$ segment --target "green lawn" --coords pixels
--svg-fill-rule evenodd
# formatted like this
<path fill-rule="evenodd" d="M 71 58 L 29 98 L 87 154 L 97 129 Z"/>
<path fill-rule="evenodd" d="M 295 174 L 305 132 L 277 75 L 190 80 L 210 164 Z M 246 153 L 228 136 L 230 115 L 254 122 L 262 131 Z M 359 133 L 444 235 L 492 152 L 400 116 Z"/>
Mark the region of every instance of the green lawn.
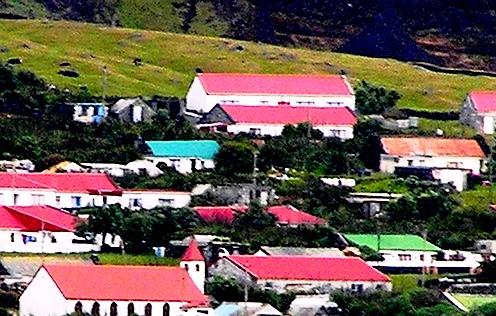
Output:
<path fill-rule="evenodd" d="M 455 296 L 454 297 L 468 309 L 471 309 L 478 306 L 493 302 L 496 302 L 496 295 L 487 295 L 465 294 L 460 294 L 456 293 L 451 295 Z"/>
<path fill-rule="evenodd" d="M 419 287 L 418 284 L 419 281 L 423 279 L 421 274 L 395 274 L 393 275 L 389 275 L 392 281 L 393 289 L 394 292 L 401 293 L 406 292 Z M 435 279 L 442 278 L 444 275 L 425 275 L 425 281 Z"/>
<path fill-rule="evenodd" d="M 496 204 L 496 186 L 493 186 L 492 190 L 488 187 L 478 186 L 476 188 L 458 193 L 456 196 L 462 204 L 463 208 L 467 210 L 486 210 L 490 204 Z"/>
<path fill-rule="evenodd" d="M 362 177 L 357 179 L 357 184 L 354 188 L 356 192 L 361 192 L 384 193 L 384 192 L 391 193 L 408 193 L 408 188 L 405 184 L 400 181 L 397 181 L 395 176 L 390 174 L 374 173 L 373 175 L 366 177 Z"/>
<path fill-rule="evenodd" d="M 23 57 L 22 68 L 30 69 L 56 85 L 74 88 L 86 84 L 92 92 L 99 93 L 102 89 L 102 67 L 108 66 L 108 95 L 141 95 L 150 96 L 154 94 L 184 96 L 194 75 L 195 68 L 199 67 L 207 72 L 315 73 L 335 73 L 346 72 L 353 82 L 364 80 L 396 89 L 402 96 L 398 106 L 403 107 L 432 110 L 455 110 L 459 108 L 467 92 L 474 89 L 496 89 L 496 79 L 492 78 L 442 74 L 426 71 L 408 64 L 388 59 L 378 59 L 327 52 L 285 48 L 262 44 L 207 37 L 97 26 L 89 24 L 69 22 L 47 22 L 32 20 L 0 20 L 0 45 L 7 48 L 8 52 L 0 54 L 0 60 L 6 60 L 11 57 Z M 57 75 L 61 61 L 69 61 L 72 68 L 77 69 L 81 75 L 77 80 Z M 136 57 L 142 58 L 144 66 L 135 66 L 132 60 Z M 241 52 L 235 48 L 240 45 L 244 48 Z"/>

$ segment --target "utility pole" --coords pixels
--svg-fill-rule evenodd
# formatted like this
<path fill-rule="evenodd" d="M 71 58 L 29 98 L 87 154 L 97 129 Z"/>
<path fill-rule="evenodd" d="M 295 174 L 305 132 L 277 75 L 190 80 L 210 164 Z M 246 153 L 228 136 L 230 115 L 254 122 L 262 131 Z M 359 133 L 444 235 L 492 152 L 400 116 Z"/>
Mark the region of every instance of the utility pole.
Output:
<path fill-rule="evenodd" d="M 105 100 L 107 95 L 107 69 L 106 65 L 104 65 L 102 71 L 102 104 L 106 105 L 105 104 Z"/>

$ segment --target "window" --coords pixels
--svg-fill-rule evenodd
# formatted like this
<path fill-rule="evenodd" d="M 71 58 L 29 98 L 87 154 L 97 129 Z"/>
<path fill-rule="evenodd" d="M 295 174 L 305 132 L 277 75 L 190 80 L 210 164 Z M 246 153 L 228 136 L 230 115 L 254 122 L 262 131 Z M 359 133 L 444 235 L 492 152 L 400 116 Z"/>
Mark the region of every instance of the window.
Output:
<path fill-rule="evenodd" d="M 420 260 L 423 261 L 424 261 L 425 257 L 424 254 L 420 254 Z"/>
<path fill-rule="evenodd" d="M 151 316 L 152 314 L 152 306 L 149 302 L 147 305 L 146 303 L 145 310 L 145 316 Z"/>
<path fill-rule="evenodd" d="M 261 102 L 260 100 L 260 104 L 266 104 L 270 103 L 266 100 L 262 100 Z"/>
<path fill-rule="evenodd" d="M 108 201 L 108 200 L 107 196 L 103 196 L 103 205 L 107 205 Z"/>
<path fill-rule="evenodd" d="M 172 206 L 172 205 L 174 201 L 175 200 L 171 199 L 159 198 L 158 203 L 159 206 Z"/>
<path fill-rule="evenodd" d="M 327 102 L 328 105 L 333 106 L 343 106 L 344 104 L 344 102 L 335 101 L 334 101 Z"/>
<path fill-rule="evenodd" d="M 32 197 L 33 201 L 33 205 L 43 205 L 44 196 L 40 194 L 33 194 Z"/>
<path fill-rule="evenodd" d="M 250 134 L 255 135 L 260 135 L 261 133 L 261 129 L 259 128 L 250 128 L 249 131 Z"/>
<path fill-rule="evenodd" d="M 197 264 L 195 266 L 196 271 L 199 272 L 200 270 L 200 266 L 201 265 Z"/>
<path fill-rule="evenodd" d="M 398 256 L 400 261 L 411 261 L 411 255 L 409 254 L 399 254 Z"/>
<path fill-rule="evenodd" d="M 79 315 L 82 315 L 82 304 L 79 300 L 75 305 L 74 310 L 75 313 Z"/>
<path fill-rule="evenodd" d="M 413 160 L 407 160 L 408 164 L 408 166 L 413 166 Z"/>
<path fill-rule="evenodd" d="M 129 207 L 132 208 L 138 207 L 142 207 L 142 199 L 140 198 L 130 198 L 129 201 Z"/>
<path fill-rule="evenodd" d="M 457 162 L 448 162 L 447 165 L 448 168 L 459 168 L 461 167 L 461 163 Z"/>
<path fill-rule="evenodd" d="M 72 196 L 71 199 L 71 203 L 73 207 L 81 207 L 81 197 L 79 196 Z"/>
<path fill-rule="evenodd" d="M 18 204 L 19 196 L 19 194 L 14 194 L 13 197 L 13 204 L 16 205 Z"/>
<path fill-rule="evenodd" d="M 94 303 L 91 310 L 91 316 L 100 316 L 100 304 L 98 302 L 94 302 Z"/>
<path fill-rule="evenodd" d="M 425 160 L 419 160 L 419 166 L 425 166 Z"/>
<path fill-rule="evenodd" d="M 163 306 L 163 316 L 170 316 L 170 307 L 168 303 L 165 303 Z"/>
<path fill-rule="evenodd" d="M 189 269 L 189 268 L 188 264 L 185 264 L 185 270 L 188 271 Z"/>
<path fill-rule="evenodd" d="M 351 286 L 351 290 L 355 292 L 359 293 L 363 292 L 363 284 L 352 284 Z"/>
<path fill-rule="evenodd" d="M 0 193 L 0 205 L 3 205 L 4 202 L 3 197 L 3 193 Z"/>
<path fill-rule="evenodd" d="M 129 303 L 127 309 L 127 314 L 128 316 L 133 315 L 135 311 L 134 306 L 134 304 L 133 303 Z"/>
<path fill-rule="evenodd" d="M 180 159 L 170 159 L 171 164 L 171 168 L 172 167 L 177 169 L 178 168 L 180 168 Z"/>
<path fill-rule="evenodd" d="M 145 168 L 139 168 L 138 170 L 138 174 L 141 176 L 146 176 L 147 174 L 147 169 Z"/>
<path fill-rule="evenodd" d="M 55 199 L 55 201 L 58 208 L 60 206 L 61 198 L 60 196 L 56 196 Z"/>
<path fill-rule="evenodd" d="M 330 130 L 330 135 L 331 137 L 335 137 L 340 138 L 344 136 L 345 132 L 345 130 Z"/>
<path fill-rule="evenodd" d="M 110 306 L 110 316 L 116 316 L 118 315 L 117 308 L 117 304 L 114 302 L 112 302 Z"/>

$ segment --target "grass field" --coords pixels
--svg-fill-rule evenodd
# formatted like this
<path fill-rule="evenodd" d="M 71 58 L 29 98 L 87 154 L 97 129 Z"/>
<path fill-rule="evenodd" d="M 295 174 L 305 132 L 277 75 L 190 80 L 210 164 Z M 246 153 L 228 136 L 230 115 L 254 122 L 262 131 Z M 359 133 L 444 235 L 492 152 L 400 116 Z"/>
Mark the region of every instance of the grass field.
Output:
<path fill-rule="evenodd" d="M 478 306 L 493 302 L 496 302 L 496 295 L 486 295 L 464 294 L 460 294 L 454 293 L 453 296 L 468 309 L 471 309 L 477 306 Z"/>
<path fill-rule="evenodd" d="M 21 57 L 23 61 L 22 68 L 31 70 L 58 86 L 76 88 L 80 85 L 87 85 L 94 94 L 102 91 L 102 66 L 108 67 L 107 91 L 109 95 L 133 96 L 138 95 L 150 96 L 154 94 L 184 96 L 197 68 L 213 72 L 313 73 L 335 73 L 346 72 L 353 82 L 365 80 L 394 89 L 401 93 L 400 107 L 434 110 L 458 110 L 466 93 L 474 89 L 496 89 L 496 78 L 474 77 L 433 73 L 408 64 L 386 59 L 376 59 L 350 55 L 300 49 L 283 48 L 269 45 L 215 38 L 129 29 L 109 28 L 88 24 L 68 22 L 51 22 L 32 20 L 0 20 L 0 45 L 9 50 L 0 54 L 0 60 L 6 60 L 11 57 Z M 80 78 L 74 79 L 58 75 L 59 64 L 67 60 L 80 74 Z M 136 57 L 142 58 L 144 66 L 135 66 L 132 61 Z"/>
<path fill-rule="evenodd" d="M 394 292 L 401 293 L 406 292 L 419 287 L 419 283 L 422 279 L 422 275 L 418 274 L 394 274 L 388 276 L 392 279 L 393 290 Z M 435 279 L 442 278 L 444 275 L 430 275 L 428 274 L 424 276 L 425 281 Z"/>

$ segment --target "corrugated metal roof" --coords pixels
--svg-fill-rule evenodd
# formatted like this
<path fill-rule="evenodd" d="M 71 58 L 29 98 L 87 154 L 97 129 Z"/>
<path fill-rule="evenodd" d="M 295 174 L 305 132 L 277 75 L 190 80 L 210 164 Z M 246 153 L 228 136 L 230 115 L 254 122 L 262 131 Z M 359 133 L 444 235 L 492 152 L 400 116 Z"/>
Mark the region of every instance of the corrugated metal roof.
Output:
<path fill-rule="evenodd" d="M 153 156 L 164 157 L 193 158 L 198 158 L 210 160 L 214 158 L 220 147 L 216 141 L 210 140 L 175 140 L 173 141 L 147 141 L 146 143 L 152 151 Z"/>

